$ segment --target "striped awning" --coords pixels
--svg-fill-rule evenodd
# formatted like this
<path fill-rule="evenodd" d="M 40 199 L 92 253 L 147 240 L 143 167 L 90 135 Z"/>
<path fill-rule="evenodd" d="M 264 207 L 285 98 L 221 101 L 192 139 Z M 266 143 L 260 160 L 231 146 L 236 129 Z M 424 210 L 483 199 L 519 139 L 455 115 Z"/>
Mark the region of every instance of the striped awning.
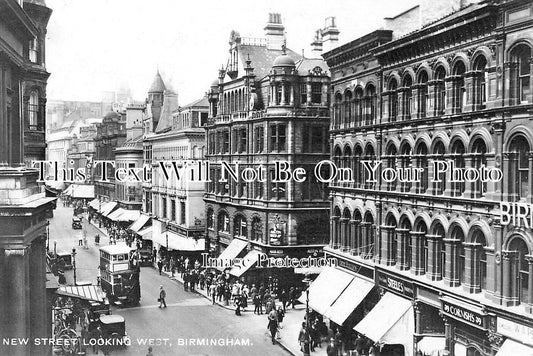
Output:
<path fill-rule="evenodd" d="M 79 298 L 90 301 L 104 302 L 105 298 L 105 294 L 102 289 L 98 286 L 92 285 L 88 285 L 86 286 L 63 286 L 59 287 L 56 293 L 60 295 Z"/>
<path fill-rule="evenodd" d="M 141 214 L 139 218 L 134 222 L 130 225 L 129 229 L 137 233 L 145 226 L 150 219 L 149 215 Z"/>
<path fill-rule="evenodd" d="M 117 205 L 117 202 L 108 202 L 104 204 L 102 204 L 101 213 L 103 216 L 107 216 Z"/>

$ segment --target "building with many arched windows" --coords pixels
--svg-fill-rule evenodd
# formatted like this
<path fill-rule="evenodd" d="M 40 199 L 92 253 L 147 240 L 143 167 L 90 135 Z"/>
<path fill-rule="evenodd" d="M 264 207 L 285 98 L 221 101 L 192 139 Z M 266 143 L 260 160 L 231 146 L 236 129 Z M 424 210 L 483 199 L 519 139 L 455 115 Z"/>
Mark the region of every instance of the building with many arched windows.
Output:
<path fill-rule="evenodd" d="M 399 342 L 386 333 L 377 342 L 392 344 L 406 354 L 429 353 L 430 344 L 451 355 L 502 355 L 531 353 L 524 344 L 533 345 L 533 227 L 531 223 L 533 168 L 533 84 L 532 80 L 533 6 L 530 1 L 479 1 L 456 8 L 448 14 L 402 36 L 396 36 L 393 28 L 376 31 L 324 54 L 332 73 L 332 123 L 330 132 L 332 160 L 337 167 L 352 168 L 352 179 L 331 181 L 331 240 L 326 253 L 338 259 L 341 272 L 374 283 L 375 293 L 364 294 L 365 305 L 354 305 L 352 309 L 373 313 L 381 302 L 396 298 L 398 306 L 405 300 L 412 303 L 402 318 L 403 341 Z M 351 314 L 339 323 L 365 334 L 365 323 Z M 502 172 L 502 179 L 473 179 L 483 169 Z M 380 164 L 375 181 L 364 165 L 365 161 Z M 409 180 L 408 170 L 420 173 Z"/>

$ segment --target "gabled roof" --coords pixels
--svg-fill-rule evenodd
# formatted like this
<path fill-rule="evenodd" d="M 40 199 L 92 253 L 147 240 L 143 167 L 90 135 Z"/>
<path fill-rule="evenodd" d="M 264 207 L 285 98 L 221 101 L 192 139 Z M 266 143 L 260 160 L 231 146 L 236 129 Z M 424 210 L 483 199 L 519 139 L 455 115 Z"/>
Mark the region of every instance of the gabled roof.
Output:
<path fill-rule="evenodd" d="M 312 71 L 317 67 L 319 67 L 322 71 L 326 71 L 329 69 L 326 63 L 323 59 L 317 58 L 304 58 L 302 59 L 296 63 L 296 71 L 297 69 L 299 75 L 306 75 L 310 72 L 308 71 Z"/>
<path fill-rule="evenodd" d="M 208 107 L 209 105 L 209 103 L 207 97 L 204 96 L 204 97 L 181 107 L 180 109 L 186 109 L 184 108 L 203 106 Z"/>

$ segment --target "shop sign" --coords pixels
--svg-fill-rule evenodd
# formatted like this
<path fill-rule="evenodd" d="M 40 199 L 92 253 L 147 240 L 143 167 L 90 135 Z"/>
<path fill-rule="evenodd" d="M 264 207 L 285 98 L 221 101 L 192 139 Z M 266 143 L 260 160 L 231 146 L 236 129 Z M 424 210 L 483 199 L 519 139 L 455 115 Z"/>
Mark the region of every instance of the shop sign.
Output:
<path fill-rule="evenodd" d="M 274 245 L 276 246 L 281 244 L 281 239 L 282 241 L 283 234 L 282 230 L 277 229 L 275 228 L 271 228 L 269 232 L 270 245 Z"/>
<path fill-rule="evenodd" d="M 516 323 L 507 319 L 497 317 L 497 324 L 496 328 L 498 333 L 511 338 L 518 340 L 520 340 L 525 343 L 533 345 L 533 328 L 525 325 Z"/>
<path fill-rule="evenodd" d="M 413 297 L 414 293 L 413 292 L 413 285 L 412 283 L 394 276 L 387 274 L 388 273 L 379 272 L 378 279 L 379 281 L 379 285 L 387 289 L 403 295 L 409 297 Z"/>
<path fill-rule="evenodd" d="M 271 249 L 270 251 L 269 249 L 269 254 L 272 255 L 277 255 L 275 256 L 283 255 L 283 250 Z"/>
<path fill-rule="evenodd" d="M 464 306 L 454 304 L 446 300 L 442 300 L 442 309 L 443 313 L 452 317 L 453 318 L 467 323 L 478 328 L 485 329 L 485 324 L 484 322 L 486 315 L 470 309 Z"/>

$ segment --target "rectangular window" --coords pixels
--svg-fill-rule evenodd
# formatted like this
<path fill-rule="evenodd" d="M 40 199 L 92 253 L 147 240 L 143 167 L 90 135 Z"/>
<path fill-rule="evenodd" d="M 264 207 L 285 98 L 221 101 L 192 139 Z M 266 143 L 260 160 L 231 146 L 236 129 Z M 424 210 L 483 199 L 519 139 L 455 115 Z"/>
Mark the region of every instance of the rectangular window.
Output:
<path fill-rule="evenodd" d="M 300 103 L 302 104 L 306 104 L 307 102 L 307 84 L 301 84 L 300 87 Z"/>
<path fill-rule="evenodd" d="M 162 197 L 161 199 L 162 205 L 162 218 L 166 219 L 167 217 L 167 203 L 166 198 Z"/>
<path fill-rule="evenodd" d="M 529 60 L 524 60 L 522 57 L 519 63 L 519 81 L 520 99 L 522 103 L 527 102 L 530 91 L 530 65 Z"/>
<path fill-rule="evenodd" d="M 322 95 L 322 84 L 320 83 L 312 83 L 312 88 L 311 99 L 312 103 L 316 104 L 320 104 L 322 100 L 321 101 Z"/>
<path fill-rule="evenodd" d="M 245 153 L 247 150 L 247 132 L 246 128 L 239 128 L 237 132 L 237 152 L 240 153 Z"/>
<path fill-rule="evenodd" d="M 177 222 L 176 207 L 176 203 L 174 199 L 172 199 L 170 200 L 171 208 L 171 217 L 170 219 Z"/>
<path fill-rule="evenodd" d="M 180 224 L 186 224 L 186 207 L 185 202 L 180 202 Z"/>
<path fill-rule="evenodd" d="M 286 125 L 284 124 L 275 124 L 270 126 L 271 134 L 271 144 L 270 151 L 286 151 Z"/>
<path fill-rule="evenodd" d="M 286 199 L 287 195 L 286 188 L 286 183 L 284 182 L 275 182 L 274 179 L 274 170 L 270 170 L 270 199 L 278 200 L 285 199 Z"/>
<path fill-rule="evenodd" d="M 223 142 L 222 153 L 229 153 L 230 151 L 230 138 L 229 131 L 225 131 L 222 133 L 223 137 Z"/>
<path fill-rule="evenodd" d="M 259 153 L 263 152 L 264 148 L 264 126 L 260 126 L 255 128 L 255 132 L 254 145 L 255 145 L 254 150 L 255 153 Z"/>

